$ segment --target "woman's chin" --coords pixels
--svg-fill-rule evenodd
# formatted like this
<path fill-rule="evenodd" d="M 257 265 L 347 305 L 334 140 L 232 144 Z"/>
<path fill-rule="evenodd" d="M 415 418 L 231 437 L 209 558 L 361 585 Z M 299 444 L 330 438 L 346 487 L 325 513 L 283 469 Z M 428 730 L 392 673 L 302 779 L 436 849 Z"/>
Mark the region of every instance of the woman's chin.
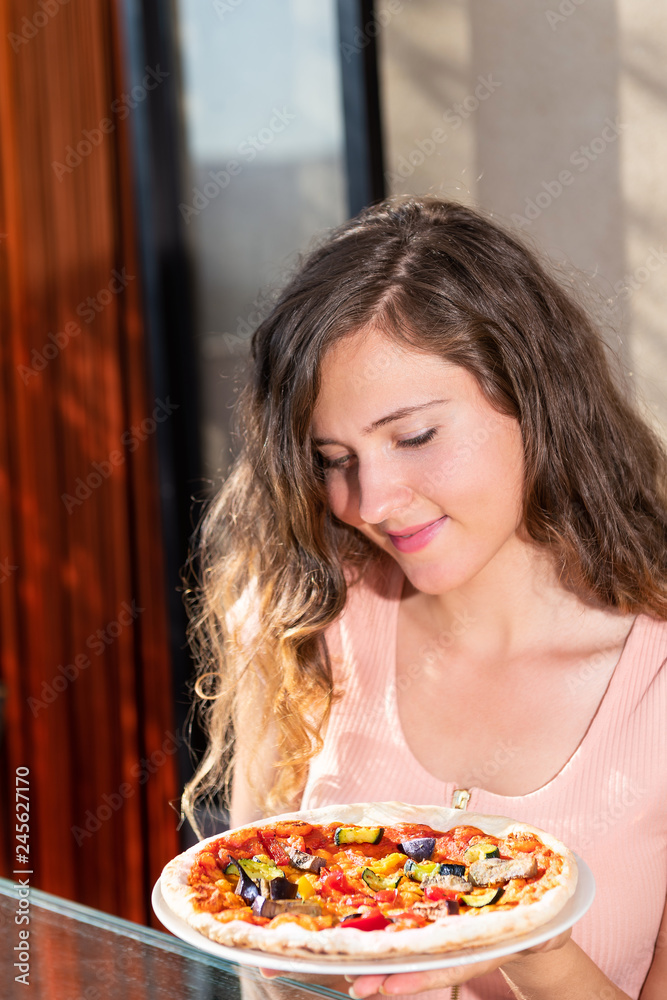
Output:
<path fill-rule="evenodd" d="M 437 596 L 454 590 L 464 584 L 470 576 L 464 572 L 456 572 L 454 567 L 448 567 L 447 571 L 443 570 L 442 564 L 429 566 L 422 566 L 416 565 L 408 560 L 399 558 L 398 561 L 408 581 L 415 590 L 428 595 Z"/>

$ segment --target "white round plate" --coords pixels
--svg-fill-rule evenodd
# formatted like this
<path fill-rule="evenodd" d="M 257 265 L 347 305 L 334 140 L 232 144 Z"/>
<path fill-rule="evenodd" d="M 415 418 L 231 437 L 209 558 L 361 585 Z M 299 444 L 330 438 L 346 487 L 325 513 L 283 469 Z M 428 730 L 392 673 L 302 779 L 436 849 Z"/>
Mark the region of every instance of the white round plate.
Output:
<path fill-rule="evenodd" d="M 575 892 L 560 913 L 547 923 L 531 932 L 488 946 L 478 946 L 451 952 L 372 960 L 359 960 L 336 957 L 329 959 L 312 959 L 275 955 L 262 951 L 219 944 L 194 929 L 168 907 L 162 895 L 159 878 L 151 894 L 153 909 L 162 924 L 176 936 L 201 950 L 224 960 L 239 964 L 291 972 L 337 975 L 387 974 L 418 971 L 463 965 L 504 956 L 537 945 L 561 933 L 575 924 L 590 908 L 595 896 L 595 879 L 590 869 L 582 859 L 575 855 L 578 867 L 578 880 Z"/>

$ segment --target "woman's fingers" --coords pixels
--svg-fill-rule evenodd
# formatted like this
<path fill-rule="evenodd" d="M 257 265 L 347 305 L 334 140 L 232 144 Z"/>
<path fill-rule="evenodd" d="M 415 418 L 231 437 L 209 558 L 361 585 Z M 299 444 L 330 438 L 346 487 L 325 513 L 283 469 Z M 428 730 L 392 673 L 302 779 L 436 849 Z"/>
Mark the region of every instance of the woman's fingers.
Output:
<path fill-rule="evenodd" d="M 344 977 L 353 983 L 349 991 L 351 997 L 369 997 L 377 994 L 379 988 L 387 978 L 385 975 L 368 975 L 355 978 L 349 977 Z"/>
<path fill-rule="evenodd" d="M 482 973 L 469 973 L 465 975 L 462 968 L 454 968 L 412 973 L 403 973 L 386 976 L 362 976 L 355 980 L 349 991 L 352 997 L 365 998 L 376 996 L 382 986 L 382 995 L 403 994 L 414 994 L 438 988 L 445 988 L 464 981 L 468 978 Z"/>
<path fill-rule="evenodd" d="M 382 986 L 382 994 L 390 996 L 394 994 L 413 994 L 460 984 L 494 970 L 502 965 L 508 964 L 529 955 L 552 950 L 562 947 L 570 937 L 570 930 L 533 948 L 488 961 L 421 972 L 359 976 L 357 977 L 345 976 L 345 980 L 352 984 L 349 991 L 352 997 L 365 998 L 376 996 Z M 262 967 L 258 970 L 264 979 L 272 979 L 281 975 L 281 971 Z"/>
<path fill-rule="evenodd" d="M 354 980 L 351 990 L 351 996 L 366 998 L 377 994 L 381 985 L 383 995 L 418 993 L 440 988 L 444 988 L 463 983 L 471 979 L 481 976 L 518 957 L 521 953 L 482 962 L 420 972 L 402 973 L 385 976 L 361 976 Z"/>

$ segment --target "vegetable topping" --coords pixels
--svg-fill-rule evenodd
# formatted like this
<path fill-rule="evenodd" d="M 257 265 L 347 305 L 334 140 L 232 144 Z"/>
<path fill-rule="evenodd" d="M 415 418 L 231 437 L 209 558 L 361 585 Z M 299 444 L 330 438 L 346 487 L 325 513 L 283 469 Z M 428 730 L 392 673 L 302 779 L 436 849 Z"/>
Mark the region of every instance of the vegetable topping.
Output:
<path fill-rule="evenodd" d="M 286 844 L 284 849 L 285 853 L 288 857 L 288 863 L 302 870 L 318 873 L 327 864 L 323 858 L 297 850 Z"/>
<path fill-rule="evenodd" d="M 377 844 L 382 838 L 384 831 L 383 827 L 339 827 L 335 830 L 334 839 L 336 845 L 357 843 L 358 844 L 362 843 Z"/>
<path fill-rule="evenodd" d="M 503 860 L 492 858 L 486 861 L 476 861 L 470 866 L 468 874 L 470 881 L 477 886 L 487 886 L 506 882 L 513 878 L 530 878 L 537 875 L 537 865 L 534 857 L 525 856 L 522 858 Z"/>
<path fill-rule="evenodd" d="M 415 861 L 420 861 L 429 860 L 432 856 L 436 841 L 434 837 L 423 837 L 404 841 L 398 845 L 399 850 Z"/>
<path fill-rule="evenodd" d="M 327 825 L 322 828 L 294 821 L 282 823 L 274 829 L 250 828 L 244 838 L 240 830 L 224 836 L 199 854 L 190 877 L 198 888 L 198 906 L 211 912 L 230 910 L 240 918 L 262 925 L 278 917 L 280 922 L 293 920 L 310 929 L 337 926 L 369 931 L 423 926 L 431 921 L 475 916 L 474 912 L 502 901 L 503 910 L 520 904 L 523 880 L 534 879 L 548 867 L 553 852 L 534 839 L 521 842 L 517 857 L 506 855 L 514 850 L 508 841 L 495 840 L 473 827 L 457 827 L 443 834 L 415 824 L 396 825 L 387 832 L 381 827 Z M 506 894 L 504 888 L 512 879 L 520 880 Z M 539 861 L 526 849 L 535 845 Z M 531 893 L 539 892 L 539 882 L 530 885 Z"/>
<path fill-rule="evenodd" d="M 354 928 L 365 931 L 378 930 L 382 930 L 392 922 L 378 910 L 368 914 L 356 913 L 343 918 L 340 925 L 341 927 L 350 928 Z"/>

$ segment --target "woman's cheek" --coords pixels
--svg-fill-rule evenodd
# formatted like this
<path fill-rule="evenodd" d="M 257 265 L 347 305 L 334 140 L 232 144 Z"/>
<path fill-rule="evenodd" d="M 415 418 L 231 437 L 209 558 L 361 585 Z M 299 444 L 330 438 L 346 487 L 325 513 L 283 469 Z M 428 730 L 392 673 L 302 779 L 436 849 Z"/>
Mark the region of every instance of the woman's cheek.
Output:
<path fill-rule="evenodd" d="M 360 521 L 358 510 L 358 497 L 353 485 L 350 481 L 350 476 L 341 470 L 335 470 L 329 473 L 326 487 L 328 500 L 331 511 L 338 518 L 346 523 L 358 525 Z"/>
<path fill-rule="evenodd" d="M 460 459 L 455 446 L 434 450 L 420 458 L 414 465 L 415 491 L 420 494 L 437 502 L 441 491 L 450 489 L 459 472 Z"/>

